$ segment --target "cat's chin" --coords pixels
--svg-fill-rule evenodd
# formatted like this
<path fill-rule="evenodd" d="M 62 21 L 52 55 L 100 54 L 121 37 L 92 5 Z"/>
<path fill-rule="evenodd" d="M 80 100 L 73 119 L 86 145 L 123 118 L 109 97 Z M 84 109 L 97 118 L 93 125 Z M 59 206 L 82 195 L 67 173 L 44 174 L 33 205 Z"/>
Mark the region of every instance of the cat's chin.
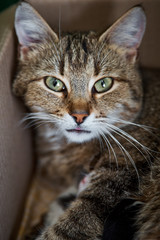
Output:
<path fill-rule="evenodd" d="M 94 134 L 90 131 L 65 131 L 65 137 L 67 138 L 68 142 L 80 143 L 87 142 L 93 139 L 94 138 L 95 138 Z"/>

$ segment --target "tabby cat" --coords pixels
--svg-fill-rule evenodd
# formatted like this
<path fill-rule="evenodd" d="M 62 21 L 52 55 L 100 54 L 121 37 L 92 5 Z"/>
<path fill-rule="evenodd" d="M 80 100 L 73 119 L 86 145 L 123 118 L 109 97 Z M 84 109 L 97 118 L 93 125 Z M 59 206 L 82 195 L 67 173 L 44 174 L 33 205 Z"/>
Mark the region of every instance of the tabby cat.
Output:
<path fill-rule="evenodd" d="M 158 133 L 160 115 L 159 94 L 160 85 L 159 81 L 153 83 L 151 78 L 143 83 L 137 67 L 137 53 L 145 30 L 146 18 L 143 9 L 139 6 L 135 6 L 126 13 L 101 35 L 92 31 L 85 33 L 76 32 L 64 34 L 59 38 L 31 5 L 23 1 L 16 10 L 15 27 L 19 43 L 19 61 L 17 73 L 13 86 L 14 93 L 24 99 L 25 104 L 31 111 L 25 119 L 31 120 L 31 124 L 38 124 L 36 136 L 39 166 L 45 177 L 54 187 L 67 192 L 66 196 L 76 192 L 76 198 L 65 210 L 60 209 L 57 202 L 53 203 L 46 219 L 46 225 L 37 240 L 97 240 L 102 238 L 105 220 L 117 209 L 123 210 L 123 202 L 128 201 L 131 206 L 139 205 L 135 218 L 136 231 L 134 233 L 134 240 L 160 240 L 160 160 L 157 155 L 160 148 Z M 106 237 L 106 239 L 121 239 L 120 234 L 118 238 Z"/>

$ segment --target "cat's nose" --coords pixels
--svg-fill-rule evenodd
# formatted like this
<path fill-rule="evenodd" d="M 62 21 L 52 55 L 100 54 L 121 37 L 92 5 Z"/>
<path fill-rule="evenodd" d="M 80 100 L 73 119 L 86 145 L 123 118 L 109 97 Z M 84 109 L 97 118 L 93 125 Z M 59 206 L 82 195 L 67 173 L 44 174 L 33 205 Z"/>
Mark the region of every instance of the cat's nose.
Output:
<path fill-rule="evenodd" d="M 74 113 L 70 115 L 74 118 L 75 121 L 78 125 L 84 122 L 84 121 L 88 116 L 88 114 L 83 114 L 85 113 L 81 114 L 83 113 Z"/>

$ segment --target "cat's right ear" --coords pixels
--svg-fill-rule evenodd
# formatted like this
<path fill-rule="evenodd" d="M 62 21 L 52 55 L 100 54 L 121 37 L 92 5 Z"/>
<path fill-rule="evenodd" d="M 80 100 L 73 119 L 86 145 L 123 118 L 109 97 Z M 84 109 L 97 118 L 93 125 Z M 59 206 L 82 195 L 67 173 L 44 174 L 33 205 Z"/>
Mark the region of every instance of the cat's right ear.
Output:
<path fill-rule="evenodd" d="M 36 47 L 37 44 L 42 43 L 50 39 L 51 39 L 56 42 L 58 41 L 58 37 L 56 34 L 39 14 L 30 4 L 26 2 L 22 2 L 17 8 L 16 10 L 15 17 L 15 28 L 18 39 L 20 46 L 20 54 L 25 55 L 26 55 L 30 47 Z"/>
<path fill-rule="evenodd" d="M 146 25 L 146 19 L 145 14 L 142 7 L 140 6 L 136 6 L 131 9 L 127 12 L 120 18 L 106 31 L 101 35 L 99 41 L 105 41 L 110 44 L 115 46 L 116 47 L 123 49 L 123 53 L 127 59 L 131 60 L 134 63 L 136 61 L 137 51 L 141 43 L 144 33 Z"/>

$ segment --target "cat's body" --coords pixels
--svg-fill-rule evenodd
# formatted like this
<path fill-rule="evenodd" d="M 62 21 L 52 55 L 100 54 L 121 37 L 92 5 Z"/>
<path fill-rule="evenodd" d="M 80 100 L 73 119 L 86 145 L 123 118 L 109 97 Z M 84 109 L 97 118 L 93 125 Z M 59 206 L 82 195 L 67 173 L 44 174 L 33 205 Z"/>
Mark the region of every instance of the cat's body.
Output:
<path fill-rule="evenodd" d="M 27 117 L 41 125 L 37 131 L 37 145 L 39 161 L 39 171 L 46 181 L 50 183 L 58 192 L 78 184 L 81 174 L 87 174 L 88 180 L 84 187 L 80 190 L 76 199 L 60 218 L 53 227 L 53 220 L 48 220 L 47 224 L 49 225 L 38 239 L 49 240 L 75 239 L 80 240 L 102 239 L 104 223 L 107 216 L 121 200 L 129 198 L 141 203 L 142 207 L 136 218 L 138 225 L 135 235 L 137 240 L 157 239 L 160 235 L 160 223 L 159 219 L 160 199 L 159 185 L 160 179 L 160 163 L 157 157 L 157 153 L 160 149 L 157 130 L 160 126 L 160 107 L 158 103 L 160 99 L 159 94 L 160 84 L 157 80 L 154 84 L 149 80 L 144 82 L 144 94 L 141 78 L 137 69 L 136 62 L 137 49 L 140 44 L 145 27 L 145 18 L 141 7 L 135 7 L 127 13 L 106 32 L 100 36 L 92 32 L 83 34 L 79 33 L 63 35 L 60 40 L 49 28 L 31 7 L 27 3 L 23 3 L 17 10 L 16 21 L 16 29 L 21 47 L 18 73 L 14 85 L 14 92 L 18 95 L 23 96 L 26 104 L 34 113 Z M 149 129 L 145 126 L 151 126 L 155 129 Z M 26 11 L 26 14 L 21 14 L 22 10 Z M 31 18 L 34 23 L 29 23 Z M 48 219 L 52 218 L 51 212 Z M 152 216 L 151 222 L 148 215 Z M 35 30 L 34 21 L 37 26 Z"/>
<path fill-rule="evenodd" d="M 113 142 L 111 142 L 116 154 L 118 161 L 118 168 L 115 159 L 114 159 L 112 163 L 108 162 L 109 157 L 107 150 L 104 155 L 104 149 L 100 147 L 99 142 L 94 140 L 93 142 L 81 145 L 73 144 L 65 144 L 57 150 L 50 151 L 50 156 L 46 150 L 46 155 L 40 158 L 42 162 L 46 162 L 42 169 L 44 178 L 50 178 L 54 189 L 64 187 L 60 190 L 66 189 L 71 184 L 77 185 L 80 173 L 84 174 L 98 168 L 103 167 L 105 168 L 105 175 L 106 179 L 100 178 L 101 192 L 109 195 L 105 198 L 110 200 L 106 207 L 111 204 L 109 212 L 112 211 L 113 207 L 120 201 L 125 198 L 130 198 L 141 203 L 145 209 L 145 213 L 142 206 L 142 214 L 140 219 L 145 217 L 145 214 L 149 215 L 146 223 L 143 225 L 141 222 L 138 224 L 138 228 L 142 228 L 140 235 L 142 234 L 142 239 L 157 239 L 160 235 L 158 222 L 159 216 L 158 210 L 160 207 L 159 191 L 160 171 L 159 158 L 155 162 L 154 157 L 157 157 L 157 153 L 150 151 L 151 156 L 147 161 L 143 161 L 144 157 L 140 154 L 138 150 L 122 138 L 117 138 L 132 156 L 138 170 L 136 174 L 134 167 L 128 162 L 130 170 L 126 168 L 126 163 L 119 161 L 124 158 L 124 157 L 118 146 Z M 159 78 L 160 75 L 158 71 L 153 74 L 152 71 L 144 69 L 144 75 L 145 85 L 143 109 L 141 113 L 141 118 L 135 123 L 139 124 L 143 123 L 145 125 L 150 126 L 150 119 L 152 119 L 152 125 L 156 129 L 150 129 L 155 135 L 153 135 L 145 130 L 133 126 L 127 128 L 127 132 L 137 139 L 141 143 L 147 147 L 155 151 L 159 151 L 158 131 L 157 130 L 160 126 L 160 107 L 157 103 L 160 101 L 159 92 L 160 85 Z M 143 226 L 147 227 L 151 227 L 151 233 L 155 233 L 154 237 L 147 238 L 143 230 Z M 52 211 L 52 222 L 54 222 L 54 217 L 57 218 L 54 207 L 49 211 Z M 112 181 L 111 189 L 106 190 L 109 179 Z M 92 205 L 95 197 L 96 189 L 95 186 L 93 191 L 94 197 L 91 196 Z M 94 212 L 99 211 L 97 207 L 98 202 L 97 197 L 95 201 L 96 209 Z M 44 146 L 42 141 L 40 141 L 40 150 Z M 142 221 L 135 215 L 135 221 Z M 71 192 L 67 193 L 69 195 L 76 192 L 71 190 Z M 107 214 L 104 210 L 104 219 L 106 218 Z M 90 218 L 87 224 L 85 219 L 85 225 L 90 223 Z M 141 174 L 139 180 L 137 174 Z M 154 213 L 152 213 L 152 208 L 154 208 Z M 119 196 L 119 190 L 122 191 Z M 116 194 L 112 196 L 111 192 Z M 154 221 L 149 218 L 153 217 Z M 152 77 L 152 81 L 150 81 L 150 77 Z M 63 157 L 67 155 L 67 159 Z M 105 179 L 107 183 L 104 185 Z M 98 188 L 98 196 L 100 195 Z M 143 203 L 147 203 L 146 207 Z M 123 189 L 125 193 L 123 196 Z M 154 202 L 153 198 L 156 198 Z"/>

